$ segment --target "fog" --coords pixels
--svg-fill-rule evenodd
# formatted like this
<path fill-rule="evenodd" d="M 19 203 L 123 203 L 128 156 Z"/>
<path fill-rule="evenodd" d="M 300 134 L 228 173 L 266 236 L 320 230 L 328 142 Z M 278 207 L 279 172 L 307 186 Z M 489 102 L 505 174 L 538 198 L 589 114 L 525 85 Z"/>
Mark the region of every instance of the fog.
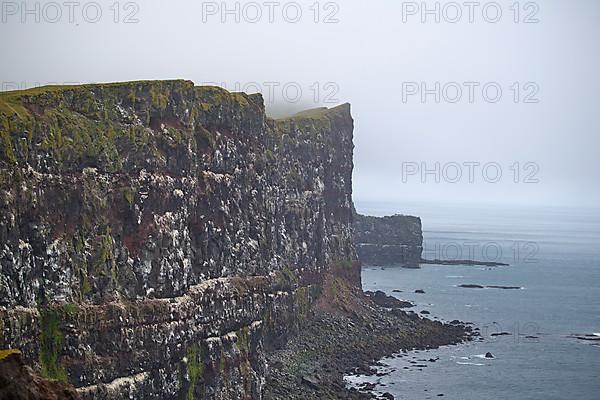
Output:
<path fill-rule="evenodd" d="M 271 116 L 282 116 L 302 109 L 351 102 L 355 125 L 354 197 L 359 201 L 395 201 L 570 205 L 595 206 L 600 193 L 598 120 L 600 59 L 598 52 L 600 4 L 593 0 L 543 0 L 536 3 L 505 1 L 472 4 L 440 2 L 437 13 L 422 13 L 422 4 L 398 1 L 278 2 L 222 2 L 146 1 L 117 3 L 110 1 L 71 3 L 26 2 L 26 13 L 21 2 L 2 2 L 0 77 L 3 91 L 52 83 L 79 83 L 181 78 L 193 80 L 197 84 L 217 84 L 236 91 L 263 92 Z M 426 8 L 434 11 L 437 2 L 427 1 Z"/>

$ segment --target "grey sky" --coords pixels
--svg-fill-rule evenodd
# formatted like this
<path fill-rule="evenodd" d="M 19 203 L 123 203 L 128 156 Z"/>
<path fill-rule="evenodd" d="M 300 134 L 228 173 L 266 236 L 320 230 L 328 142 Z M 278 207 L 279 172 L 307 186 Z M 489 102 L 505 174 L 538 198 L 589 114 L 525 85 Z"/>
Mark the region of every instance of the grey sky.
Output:
<path fill-rule="evenodd" d="M 520 1 L 519 23 L 514 23 L 513 1 L 498 1 L 503 15 L 498 23 L 486 22 L 483 13 L 484 0 L 474 10 L 474 23 L 469 23 L 468 9 L 461 0 L 462 20 L 452 24 L 443 19 L 453 19 L 457 11 L 448 7 L 437 24 L 431 14 L 423 24 L 420 14 L 403 16 L 403 1 L 343 1 L 333 2 L 297 1 L 303 14 L 299 22 L 291 24 L 297 8 L 282 0 L 273 10 L 274 23 L 269 22 L 269 7 L 259 0 L 263 18 L 252 24 L 257 9 L 240 2 L 240 23 L 231 13 L 223 24 L 221 11 L 203 17 L 203 11 L 214 11 L 222 2 L 139 1 L 135 7 L 125 1 L 118 3 L 118 18 L 112 1 L 98 1 L 103 14 L 98 23 L 87 22 L 82 14 L 85 1 L 74 9 L 75 24 L 69 22 L 68 8 L 61 3 L 62 18 L 54 24 L 55 10 L 40 3 L 40 23 L 31 13 L 23 24 L 19 1 L 16 10 L 3 1 L 0 77 L 3 89 L 12 89 L 15 83 L 29 87 L 39 83 L 96 82 L 148 79 L 187 78 L 199 84 L 213 82 L 234 90 L 245 86 L 252 91 L 257 82 L 266 96 L 270 111 L 274 114 L 322 105 L 328 98 L 352 104 L 356 122 L 355 197 L 359 200 L 423 200 L 596 205 L 600 188 L 598 177 L 600 166 L 597 116 L 600 90 L 600 60 L 598 52 L 600 5 L 597 1 L 539 0 L 536 7 Z M 428 88 L 456 81 L 463 89 L 463 99 L 453 104 L 442 97 L 437 104 L 432 93 L 423 104 L 418 94 L 403 102 L 403 82 L 426 83 Z M 420 174 L 402 177 L 402 169 L 425 163 L 431 170 L 440 162 L 440 184 L 430 173 L 423 184 Z M 488 183 L 482 176 L 481 166 L 494 162 L 501 167 L 502 177 L 498 183 Z M 493 81 L 504 91 L 498 103 L 487 102 L 482 96 L 482 86 Z M 286 100 L 281 89 L 287 84 L 289 101 L 300 86 L 303 95 L 296 104 Z M 465 82 L 477 82 L 474 101 L 470 104 Z M 472 184 L 468 178 L 468 162 L 479 162 Z M 455 178 L 455 166 L 454 162 L 462 166 L 463 178 L 457 183 L 448 183 Z M 538 166 L 537 183 L 522 183 Z M 525 96 L 538 90 L 535 103 L 523 103 Z M 519 82 L 519 103 L 514 103 L 514 82 Z M 95 7 L 87 6 L 87 19 L 95 19 Z M 515 162 L 519 162 L 519 183 L 514 183 Z M 496 9 L 488 7 L 486 17 L 493 20 Z M 138 23 L 123 23 L 131 12 Z M 531 13 L 538 23 L 523 23 Z M 447 98 L 454 97 L 453 87 L 448 86 Z M 436 1 L 427 1 L 428 8 L 434 8 Z M 228 7 L 234 9 L 235 2 L 229 0 Z M 315 8 L 320 10 L 316 24 Z M 449 2 L 440 1 L 440 9 Z M 269 87 L 275 88 L 271 99 Z M 445 166 L 448 176 L 441 175 Z"/>

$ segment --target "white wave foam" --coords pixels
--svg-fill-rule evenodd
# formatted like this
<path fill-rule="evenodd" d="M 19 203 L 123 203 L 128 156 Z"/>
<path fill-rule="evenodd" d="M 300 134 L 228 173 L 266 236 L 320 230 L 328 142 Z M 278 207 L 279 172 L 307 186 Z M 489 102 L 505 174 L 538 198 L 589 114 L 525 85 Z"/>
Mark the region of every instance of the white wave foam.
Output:
<path fill-rule="evenodd" d="M 460 365 L 464 365 L 481 366 L 485 366 L 485 364 L 481 363 L 464 362 L 455 362 Z"/>

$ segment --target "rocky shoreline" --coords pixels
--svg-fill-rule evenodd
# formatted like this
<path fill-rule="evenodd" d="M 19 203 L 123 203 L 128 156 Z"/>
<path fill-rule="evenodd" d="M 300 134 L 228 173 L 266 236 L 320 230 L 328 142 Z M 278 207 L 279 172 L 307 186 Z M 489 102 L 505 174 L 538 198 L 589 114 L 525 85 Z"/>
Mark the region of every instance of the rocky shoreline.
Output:
<path fill-rule="evenodd" d="M 376 397 L 368 385 L 358 390 L 347 386 L 343 377 L 352 374 L 372 375 L 377 372 L 374 367 L 381 358 L 404 351 L 435 348 L 445 345 L 454 345 L 469 340 L 476 335 L 469 326 L 457 321 L 447 324 L 420 317 L 416 314 L 408 314 L 398 308 L 391 308 L 379 306 L 366 297 L 362 297 L 357 305 L 361 312 L 329 312 L 318 309 L 296 337 L 291 340 L 284 349 L 272 352 L 267 358 L 271 369 L 265 390 L 265 399 L 371 399 Z M 384 398 L 393 399 L 393 395 L 386 393 Z"/>

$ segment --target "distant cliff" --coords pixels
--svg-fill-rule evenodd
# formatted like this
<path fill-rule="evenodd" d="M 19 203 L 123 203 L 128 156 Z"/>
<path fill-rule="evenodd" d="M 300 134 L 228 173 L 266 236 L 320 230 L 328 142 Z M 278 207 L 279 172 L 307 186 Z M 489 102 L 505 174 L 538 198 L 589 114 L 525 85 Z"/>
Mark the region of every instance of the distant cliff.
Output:
<path fill-rule="evenodd" d="M 417 267 L 421 259 L 423 242 L 422 227 L 420 218 L 411 216 L 399 215 L 380 217 L 367 216 L 356 214 L 354 219 L 355 235 L 355 243 L 359 258 L 363 265 L 372 266 L 397 266 Z"/>
<path fill-rule="evenodd" d="M 43 88 L 2 94 L 0 104 L 0 349 L 21 348 L 25 362 L 35 365 L 44 376 L 69 381 L 84 399 L 142 399 L 260 398 L 267 372 L 264 351 L 280 344 L 301 325 L 328 275 L 360 288 L 360 272 L 352 236 L 352 185 L 353 123 L 349 105 L 311 111 L 282 121 L 266 118 L 262 96 L 231 93 L 216 87 L 196 87 L 189 81 L 158 81 Z"/>

